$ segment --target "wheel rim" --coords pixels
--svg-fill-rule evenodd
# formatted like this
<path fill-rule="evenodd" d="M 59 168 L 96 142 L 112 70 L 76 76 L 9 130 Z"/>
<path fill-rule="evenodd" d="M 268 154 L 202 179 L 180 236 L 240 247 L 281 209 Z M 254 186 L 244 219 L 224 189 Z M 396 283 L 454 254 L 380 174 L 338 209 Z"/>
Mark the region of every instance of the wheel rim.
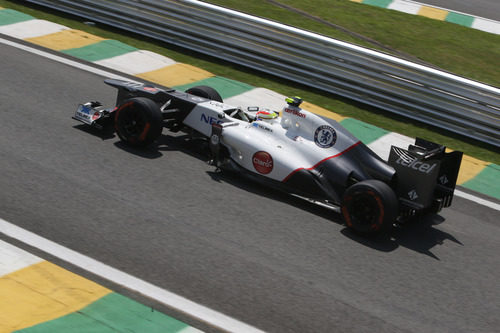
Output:
<path fill-rule="evenodd" d="M 374 196 L 368 193 L 361 193 L 354 195 L 348 206 L 348 210 L 350 217 L 352 225 L 362 230 L 370 230 L 377 229 L 380 224 L 381 211 L 379 203 Z"/>
<path fill-rule="evenodd" d="M 123 131 L 123 135 L 127 137 L 134 137 L 139 136 L 142 132 L 146 123 L 142 116 L 140 112 L 137 111 L 132 108 L 131 110 L 127 110 L 122 116 L 120 123 L 121 127 Z"/>

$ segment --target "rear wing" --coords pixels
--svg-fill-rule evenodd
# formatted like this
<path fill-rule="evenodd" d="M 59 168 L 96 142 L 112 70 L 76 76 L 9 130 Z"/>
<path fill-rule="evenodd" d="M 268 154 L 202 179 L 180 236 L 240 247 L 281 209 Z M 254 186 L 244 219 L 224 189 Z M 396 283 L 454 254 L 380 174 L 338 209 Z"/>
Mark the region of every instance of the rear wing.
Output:
<path fill-rule="evenodd" d="M 414 145 L 409 145 L 408 149 L 392 146 L 389 157 L 389 163 L 396 171 L 397 180 L 396 193 L 401 203 L 411 211 L 424 211 L 439 212 L 442 208 L 451 206 L 454 191 L 456 184 L 463 153 L 458 151 L 446 152 L 446 147 L 417 137 Z"/>

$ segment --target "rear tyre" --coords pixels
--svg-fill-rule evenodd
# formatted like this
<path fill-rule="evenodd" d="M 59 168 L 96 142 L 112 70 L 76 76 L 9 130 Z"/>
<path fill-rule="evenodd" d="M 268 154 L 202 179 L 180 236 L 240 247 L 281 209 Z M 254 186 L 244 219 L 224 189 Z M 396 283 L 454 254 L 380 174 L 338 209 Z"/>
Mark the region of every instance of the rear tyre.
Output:
<path fill-rule="evenodd" d="M 188 93 L 196 96 L 205 98 L 219 102 L 223 103 L 223 100 L 219 93 L 213 88 L 208 86 L 196 86 L 186 90 L 186 93 Z"/>
<path fill-rule="evenodd" d="M 162 119 L 162 114 L 158 105 L 153 101 L 147 98 L 141 97 L 136 97 L 127 100 L 119 106 L 115 113 L 115 129 L 121 140 L 134 147 L 143 147 L 151 144 L 160 136 L 163 128 Z"/>
<path fill-rule="evenodd" d="M 398 200 L 393 190 L 385 183 L 381 181 L 372 179 L 363 181 L 356 183 L 348 188 L 343 195 L 341 208 L 344 219 L 348 227 L 360 233 L 374 233 L 387 232 L 392 226 L 398 215 Z"/>

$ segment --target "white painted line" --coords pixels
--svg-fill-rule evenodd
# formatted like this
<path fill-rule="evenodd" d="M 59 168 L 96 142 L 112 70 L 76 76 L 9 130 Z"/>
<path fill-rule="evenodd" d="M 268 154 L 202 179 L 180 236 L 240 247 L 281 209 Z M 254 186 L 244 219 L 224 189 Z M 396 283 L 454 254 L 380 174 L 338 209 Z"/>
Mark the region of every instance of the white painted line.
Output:
<path fill-rule="evenodd" d="M 105 59 L 99 61 L 95 61 L 96 64 L 111 68 L 121 72 L 133 75 L 139 74 L 156 70 L 176 63 L 174 60 L 152 52 L 144 50 L 137 50 L 129 53 L 114 57 Z"/>
<path fill-rule="evenodd" d="M 0 277 L 43 261 L 43 259 L 35 256 L 4 241 L 0 240 Z"/>
<path fill-rule="evenodd" d="M 463 198 L 476 203 L 490 208 L 495 210 L 500 211 L 500 204 L 484 199 L 478 197 L 459 190 L 455 188 L 454 195 Z"/>
<path fill-rule="evenodd" d="M 230 332 L 245 333 L 261 333 L 263 331 L 223 314 L 196 303 L 185 298 L 128 274 L 89 257 L 67 248 L 19 227 L 0 218 L 0 232 L 12 238 L 34 247 L 85 270 L 164 304 L 191 317 L 208 324 L 218 329 Z"/>
<path fill-rule="evenodd" d="M 111 73 L 88 65 L 59 56 L 25 45 L 4 39 L 0 38 L 0 43 L 21 49 L 58 62 L 96 74 L 106 78 L 110 78 L 124 80 L 128 81 L 139 82 L 129 78 Z"/>
<path fill-rule="evenodd" d="M 16 38 L 23 39 L 37 37 L 59 32 L 64 30 L 68 30 L 69 28 L 65 26 L 44 20 L 33 19 L 35 20 L 30 20 L 7 25 L 0 26 L 0 33 Z"/>

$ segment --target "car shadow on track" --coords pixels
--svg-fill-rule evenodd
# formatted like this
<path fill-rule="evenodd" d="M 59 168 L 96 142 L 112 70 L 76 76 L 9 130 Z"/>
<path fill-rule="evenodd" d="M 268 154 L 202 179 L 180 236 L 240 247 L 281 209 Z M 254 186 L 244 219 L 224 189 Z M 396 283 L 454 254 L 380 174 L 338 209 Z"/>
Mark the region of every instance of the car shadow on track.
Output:
<path fill-rule="evenodd" d="M 203 138 L 193 138 L 189 135 L 182 133 L 177 134 L 173 133 L 169 133 L 168 135 L 163 135 L 158 139 L 156 143 L 155 148 L 158 152 L 167 151 L 179 151 L 193 157 L 204 161 L 208 161 L 208 154 L 209 150 L 208 141 Z"/>
<path fill-rule="evenodd" d="M 204 161 L 208 161 L 208 141 L 202 137 L 194 138 L 187 134 L 181 132 L 179 133 L 170 133 L 166 135 L 163 133 L 157 141 L 148 147 L 138 148 L 131 147 L 127 144 L 121 141 L 116 142 L 115 146 L 137 156 L 150 159 L 158 158 L 163 156 L 162 152 L 175 151 L 179 151 L 190 156 Z"/>
<path fill-rule="evenodd" d="M 151 159 L 155 159 L 164 156 L 160 153 L 155 145 L 145 148 L 136 148 L 132 147 L 121 141 L 117 141 L 113 143 L 117 148 L 140 157 Z M 103 140 L 103 141 L 113 139 L 117 137 L 115 133 L 109 130 L 105 131 L 90 127 L 84 124 L 79 124 L 72 127 L 86 133 L 90 134 Z"/>
<path fill-rule="evenodd" d="M 234 172 L 228 171 L 218 171 L 215 170 L 206 172 L 215 182 L 223 182 L 239 188 L 244 191 L 249 192 L 268 199 L 282 202 L 288 205 L 299 208 L 303 210 L 326 219 L 333 220 L 338 223 L 342 223 L 340 215 L 330 209 L 322 207 L 279 190 L 261 184 Z"/>
<path fill-rule="evenodd" d="M 431 257 L 437 260 L 441 260 L 430 250 L 438 245 L 441 245 L 448 240 L 460 245 L 464 245 L 457 238 L 450 234 L 435 227 L 437 225 L 445 221 L 442 216 L 434 214 L 416 219 L 408 222 L 401 226 L 394 227 L 387 235 L 361 235 L 347 228 L 344 229 L 340 232 L 345 236 L 363 245 L 380 251 L 387 252 L 393 251 L 400 246 Z"/>
<path fill-rule="evenodd" d="M 138 148 L 132 147 L 121 141 L 119 141 L 114 143 L 115 146 L 120 149 L 139 157 L 150 159 L 156 159 L 161 157 L 164 155 L 160 152 L 159 152 L 157 148 L 153 146 L 144 148 Z"/>
<path fill-rule="evenodd" d="M 386 235 L 363 235 L 346 228 L 342 229 L 341 233 L 345 236 L 360 244 L 381 252 L 392 252 L 401 246 L 414 251 L 431 257 L 439 261 L 439 258 L 431 252 L 432 248 L 443 243 L 448 240 L 461 245 L 464 245 L 452 235 L 434 227 L 443 222 L 444 218 L 439 215 L 430 215 L 409 222 L 402 226 L 396 227 Z M 333 210 L 326 208 L 296 197 L 273 188 L 264 186 L 234 172 L 224 171 L 217 171 L 214 166 L 213 171 L 206 171 L 212 180 L 218 182 L 224 182 L 248 192 L 273 200 L 279 201 L 306 211 L 310 213 L 340 225 L 344 225 L 341 215 Z M 203 161 L 208 161 L 208 144 L 206 140 L 200 139 L 192 139 L 188 134 L 174 134 L 162 135 L 158 142 L 148 150 L 131 148 L 120 142 L 115 143 L 116 146 L 129 152 L 145 158 L 155 158 L 161 156 L 163 151 L 180 151 L 188 155 Z"/>
<path fill-rule="evenodd" d="M 395 227 L 388 234 L 374 235 L 359 234 L 346 227 L 340 231 L 343 235 L 360 244 L 382 252 L 392 252 L 401 246 L 411 250 L 431 257 L 437 260 L 441 260 L 436 255 L 432 253 L 431 249 L 438 245 L 442 244 L 447 240 L 451 241 L 457 244 L 463 245 L 457 238 L 448 233 L 436 228 L 436 226 L 444 221 L 444 218 L 439 215 L 431 215 L 407 222 L 404 226 Z M 265 187 L 252 181 L 231 172 L 219 172 L 213 171 L 207 172 L 214 181 L 220 182 L 224 182 L 241 189 L 272 200 L 276 200 L 305 211 L 340 225 L 345 225 L 343 220 L 340 214 L 332 210 L 293 196 L 275 189 Z"/>

